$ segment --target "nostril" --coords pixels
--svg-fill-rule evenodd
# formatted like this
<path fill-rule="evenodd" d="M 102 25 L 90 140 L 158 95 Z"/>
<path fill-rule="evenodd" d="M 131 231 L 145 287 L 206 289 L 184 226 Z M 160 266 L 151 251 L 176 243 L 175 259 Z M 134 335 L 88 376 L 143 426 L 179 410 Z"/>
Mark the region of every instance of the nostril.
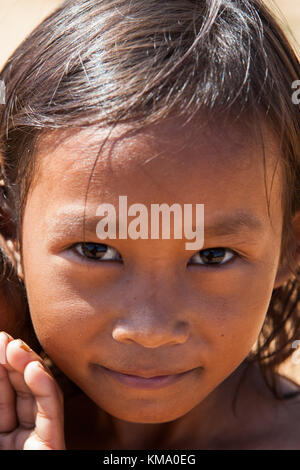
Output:
<path fill-rule="evenodd" d="M 179 322 L 175 325 L 168 323 L 164 324 L 157 324 L 153 325 L 152 323 L 148 325 L 144 324 L 122 325 L 114 326 L 111 333 L 114 340 L 120 343 L 127 344 L 138 344 L 146 348 L 156 348 L 162 346 L 173 346 L 185 343 L 188 339 L 189 335 L 188 324 L 185 322 Z"/>

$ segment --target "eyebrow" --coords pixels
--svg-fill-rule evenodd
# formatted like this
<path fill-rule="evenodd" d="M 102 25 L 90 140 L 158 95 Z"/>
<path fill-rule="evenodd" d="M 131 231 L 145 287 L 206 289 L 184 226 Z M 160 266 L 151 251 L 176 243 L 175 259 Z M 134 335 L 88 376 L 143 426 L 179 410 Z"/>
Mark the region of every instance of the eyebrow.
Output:
<path fill-rule="evenodd" d="M 256 232 L 261 233 L 265 228 L 263 222 L 250 212 L 246 212 L 243 210 L 238 210 L 232 214 L 228 215 L 222 214 L 216 217 L 216 221 L 211 224 L 206 226 L 204 217 L 204 236 L 207 237 L 219 236 L 220 237 L 240 234 L 246 232 Z"/>
<path fill-rule="evenodd" d="M 204 238 L 223 237 L 242 234 L 246 232 L 256 232 L 259 236 L 265 229 L 265 224 L 251 212 L 247 212 L 243 209 L 239 209 L 233 213 L 227 214 L 221 213 L 214 216 L 215 221 L 206 226 L 206 218 L 204 213 Z M 85 224 L 85 233 L 95 235 L 96 233 L 96 227 L 101 217 L 96 215 L 84 218 L 84 209 L 81 207 L 77 208 L 73 206 L 69 209 L 65 208 L 61 210 L 50 219 L 51 232 L 58 234 L 66 235 L 66 232 L 73 233 L 78 233 L 79 229 L 83 231 L 83 224 Z M 118 229 L 119 225 L 118 216 L 116 218 L 117 239 L 118 237 Z M 193 231 L 195 231 L 195 226 L 193 226 Z M 128 219 L 131 220 L 131 215 Z"/>
<path fill-rule="evenodd" d="M 99 216 L 95 215 L 91 217 L 87 217 L 86 214 L 84 216 L 84 208 L 81 207 L 77 209 L 73 205 L 71 209 L 65 208 L 57 213 L 49 219 L 49 223 L 48 227 L 51 232 L 60 235 L 66 235 L 66 233 L 77 233 L 80 229 L 83 233 L 83 228 L 85 228 L 86 233 L 96 234 L 96 226 L 100 219 Z"/>

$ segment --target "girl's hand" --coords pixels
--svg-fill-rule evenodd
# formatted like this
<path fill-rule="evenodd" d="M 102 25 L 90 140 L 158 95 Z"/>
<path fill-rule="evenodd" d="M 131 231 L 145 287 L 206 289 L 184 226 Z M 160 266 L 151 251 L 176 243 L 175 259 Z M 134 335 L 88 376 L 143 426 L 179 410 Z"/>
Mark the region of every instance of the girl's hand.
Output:
<path fill-rule="evenodd" d="M 65 450 L 64 429 L 64 417 L 63 394 L 50 372 L 38 355 L 19 339 L 15 340 L 6 333 L 0 331 L 0 450 Z"/>

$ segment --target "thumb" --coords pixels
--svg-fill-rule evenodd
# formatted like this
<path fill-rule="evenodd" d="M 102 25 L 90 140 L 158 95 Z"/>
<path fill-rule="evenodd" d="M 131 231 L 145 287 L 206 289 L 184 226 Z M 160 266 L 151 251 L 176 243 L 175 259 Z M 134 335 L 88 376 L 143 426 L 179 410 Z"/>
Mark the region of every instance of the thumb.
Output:
<path fill-rule="evenodd" d="M 36 410 L 35 429 L 26 442 L 23 449 L 63 450 L 65 450 L 64 427 L 64 418 L 63 395 L 53 377 L 49 375 L 43 366 L 39 361 L 32 361 L 26 367 L 24 371 L 24 379 L 33 394 L 35 400 Z"/>

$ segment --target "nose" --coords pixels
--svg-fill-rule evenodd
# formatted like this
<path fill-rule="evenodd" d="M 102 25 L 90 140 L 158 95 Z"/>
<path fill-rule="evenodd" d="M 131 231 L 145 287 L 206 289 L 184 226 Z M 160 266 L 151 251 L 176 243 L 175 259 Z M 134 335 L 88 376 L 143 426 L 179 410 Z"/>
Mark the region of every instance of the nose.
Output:
<path fill-rule="evenodd" d="M 135 343 L 147 348 L 156 348 L 162 346 L 180 345 L 186 342 L 188 338 L 188 330 L 187 325 L 183 322 L 179 322 L 176 324 L 167 326 L 162 323 L 159 324 L 155 322 L 147 323 L 144 320 L 140 322 L 131 322 L 128 324 L 120 324 L 114 327 L 112 334 L 114 340 L 123 343 Z"/>
<path fill-rule="evenodd" d="M 190 333 L 190 324 L 187 317 L 184 318 L 184 312 L 175 301 L 169 302 L 162 302 L 158 301 L 158 291 L 145 303 L 145 296 L 142 300 L 141 291 L 139 294 L 140 301 L 135 297 L 126 308 L 126 314 L 123 318 L 119 318 L 112 329 L 112 336 L 114 340 L 123 343 L 135 343 L 146 348 L 156 348 L 162 346 L 167 346 L 183 344 L 188 340 Z"/>

